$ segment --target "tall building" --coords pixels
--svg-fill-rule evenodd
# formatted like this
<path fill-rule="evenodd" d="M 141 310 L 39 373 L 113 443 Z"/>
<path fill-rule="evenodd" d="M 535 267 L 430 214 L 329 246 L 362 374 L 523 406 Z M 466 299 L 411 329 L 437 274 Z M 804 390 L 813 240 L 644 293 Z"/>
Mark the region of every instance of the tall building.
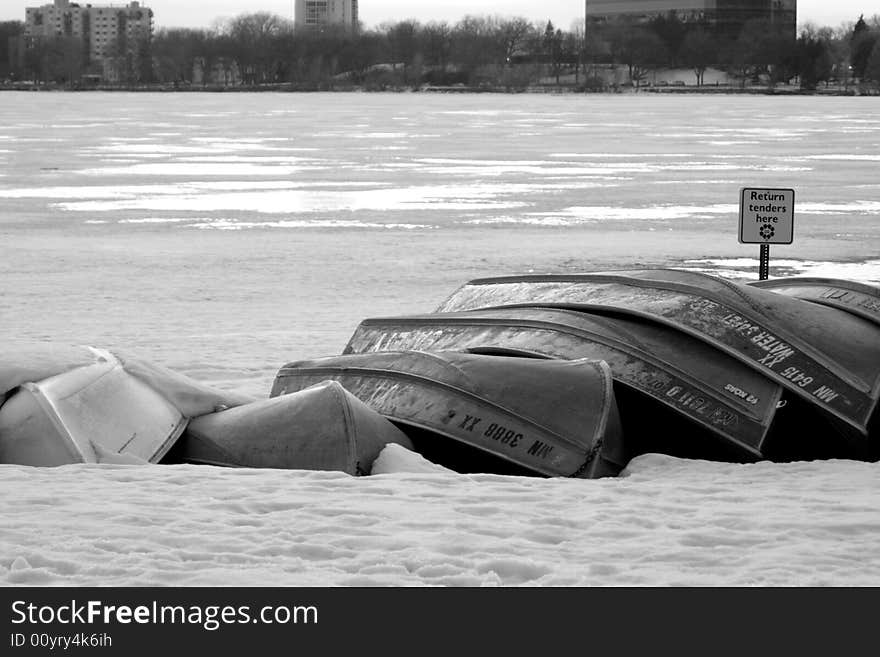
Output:
<path fill-rule="evenodd" d="M 358 0 L 296 0 L 295 7 L 295 27 L 300 28 L 319 28 L 327 26 L 341 26 L 350 30 L 356 30 L 358 26 Z"/>
<path fill-rule="evenodd" d="M 747 21 L 756 19 L 769 21 L 794 37 L 796 28 L 797 0 L 585 0 L 587 23 L 601 23 L 612 19 L 624 17 L 639 21 L 646 21 L 659 15 L 666 15 L 673 11 L 683 21 L 704 21 L 716 29 L 719 34 L 737 37 Z"/>
<path fill-rule="evenodd" d="M 80 40 L 87 63 L 102 65 L 110 57 L 136 55 L 144 48 L 149 46 L 153 30 L 153 11 L 136 0 L 125 6 L 106 5 L 102 6 L 82 5 L 66 0 L 54 0 L 54 4 L 26 8 L 25 29 L 24 34 L 26 43 L 31 47 L 43 40 L 60 37 L 68 37 Z"/>

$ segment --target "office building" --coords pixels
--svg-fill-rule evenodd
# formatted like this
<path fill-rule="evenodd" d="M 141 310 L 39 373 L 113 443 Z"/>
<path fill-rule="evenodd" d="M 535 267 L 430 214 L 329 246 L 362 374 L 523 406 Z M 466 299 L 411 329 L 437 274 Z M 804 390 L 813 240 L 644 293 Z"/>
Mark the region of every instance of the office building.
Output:
<path fill-rule="evenodd" d="M 318 29 L 330 26 L 340 26 L 353 31 L 358 29 L 358 0 L 296 0 L 295 7 L 295 24 L 297 28 L 307 28 Z"/>
<path fill-rule="evenodd" d="M 585 0 L 587 25 L 601 23 L 620 18 L 627 18 L 635 21 L 644 22 L 656 17 L 674 12 L 679 19 L 686 22 L 700 21 L 709 25 L 720 34 L 733 37 L 738 36 L 747 21 L 756 19 L 770 22 L 794 38 L 796 26 L 797 0 Z"/>

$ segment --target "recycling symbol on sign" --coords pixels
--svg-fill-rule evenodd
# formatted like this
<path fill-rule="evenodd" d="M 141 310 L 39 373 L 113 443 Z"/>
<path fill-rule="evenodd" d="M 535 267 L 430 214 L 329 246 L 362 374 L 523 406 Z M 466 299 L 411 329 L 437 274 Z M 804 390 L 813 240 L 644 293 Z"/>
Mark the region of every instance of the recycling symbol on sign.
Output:
<path fill-rule="evenodd" d="M 764 225 L 760 228 L 759 233 L 763 239 L 768 240 L 775 235 L 775 228 L 770 225 Z"/>

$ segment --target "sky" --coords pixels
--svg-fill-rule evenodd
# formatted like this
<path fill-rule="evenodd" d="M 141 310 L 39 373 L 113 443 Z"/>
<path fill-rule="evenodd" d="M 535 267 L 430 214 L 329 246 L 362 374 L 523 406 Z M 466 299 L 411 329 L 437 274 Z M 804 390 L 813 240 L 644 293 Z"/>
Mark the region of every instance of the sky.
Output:
<path fill-rule="evenodd" d="M 478 14 L 520 16 L 536 21 L 552 20 L 557 27 L 568 29 L 584 12 L 583 0 L 545 0 L 538 2 L 531 0 L 445 0 L 441 3 L 414 3 L 410 0 L 360 0 L 361 21 L 368 27 L 377 26 L 384 22 L 413 18 L 426 22 L 433 20 L 444 20 L 453 23 L 467 14 Z M 154 9 L 156 27 L 210 27 L 215 19 L 262 10 L 292 17 L 294 0 L 156 0 L 143 0 L 143 4 Z M 876 0 L 838 0 L 832 3 L 825 0 L 799 0 L 798 23 L 810 22 L 835 27 L 845 22 L 855 21 L 861 12 L 868 16 L 879 13 Z M 0 20 L 23 20 L 25 6 L 35 6 L 51 0 L 0 0 Z M 94 0 L 93 4 L 123 4 L 123 0 L 108 1 Z"/>

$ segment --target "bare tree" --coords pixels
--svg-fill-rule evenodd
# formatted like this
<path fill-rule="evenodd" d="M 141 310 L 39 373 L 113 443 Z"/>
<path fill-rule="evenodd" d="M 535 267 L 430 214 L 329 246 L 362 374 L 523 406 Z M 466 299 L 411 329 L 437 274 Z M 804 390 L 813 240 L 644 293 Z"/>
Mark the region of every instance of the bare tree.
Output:
<path fill-rule="evenodd" d="M 559 85 L 560 81 L 560 76 L 563 60 L 563 36 L 561 30 L 554 28 L 552 21 L 548 21 L 545 28 L 542 39 L 542 44 L 545 61 L 550 65 L 551 74 L 555 76 L 556 84 Z"/>
<path fill-rule="evenodd" d="M 757 81 L 760 73 L 770 72 L 770 83 L 788 78 L 789 73 L 787 60 L 793 53 L 794 43 L 789 43 L 777 27 L 766 21 L 758 19 L 746 22 L 738 38 L 726 46 L 722 52 L 722 59 L 731 74 L 741 80 L 741 87 L 749 80 Z"/>
<path fill-rule="evenodd" d="M 414 20 L 407 20 L 386 26 L 387 37 L 391 50 L 392 61 L 396 64 L 400 61 L 403 65 L 403 72 L 404 80 L 408 82 L 408 70 L 413 63 L 419 50 L 419 40 L 420 24 Z"/>
<path fill-rule="evenodd" d="M 76 37 L 68 36 L 56 36 L 45 40 L 43 47 L 43 65 L 45 66 L 44 79 L 70 86 L 78 84 L 85 68 L 85 56 L 82 41 Z"/>
<path fill-rule="evenodd" d="M 17 44 L 24 31 L 24 23 L 21 21 L 0 21 L 0 77 L 5 77 L 10 76 L 15 73 L 19 63 L 14 61 L 14 54 L 19 49 L 12 44 Z"/>
<path fill-rule="evenodd" d="M 422 51 L 424 52 L 426 64 L 438 67 L 440 70 L 445 71 L 450 57 L 452 29 L 447 22 L 432 22 L 424 26 L 421 33 Z"/>
<path fill-rule="evenodd" d="M 587 77 L 587 56 L 584 24 L 579 20 L 573 23 L 571 29 L 566 35 L 566 49 L 573 54 L 575 65 L 575 84 L 579 85 L 581 67 L 583 67 L 584 76 Z"/>
<path fill-rule="evenodd" d="M 850 58 L 854 76 L 860 78 L 864 77 L 868 62 L 875 45 L 880 39 L 880 29 L 871 27 L 865 20 L 864 16 L 860 16 L 854 27 L 850 38 L 851 48 L 851 53 Z"/>
<path fill-rule="evenodd" d="M 201 30 L 182 28 L 161 29 L 153 38 L 152 43 L 153 56 L 155 63 L 157 76 L 161 82 L 186 83 L 191 82 L 196 65 L 204 55 L 205 45 L 209 38 L 208 34 Z"/>
<path fill-rule="evenodd" d="M 694 71 L 698 88 L 703 85 L 704 74 L 710 65 L 716 62 L 717 56 L 717 46 L 716 39 L 703 29 L 699 27 L 689 32 L 685 36 L 680 49 L 680 60 Z"/>
<path fill-rule="evenodd" d="M 804 27 L 797 42 L 798 58 L 797 69 L 800 80 L 800 86 L 804 89 L 815 89 L 820 82 L 827 82 L 832 75 L 834 66 L 829 39 L 830 35 L 821 31 L 814 25 L 808 23 Z"/>
<path fill-rule="evenodd" d="M 503 59 L 503 63 L 509 65 L 517 54 L 522 54 L 535 31 L 534 26 L 525 18 L 518 17 L 514 18 L 497 18 L 489 25 L 496 41 L 498 50 Z"/>
<path fill-rule="evenodd" d="M 880 85 L 880 39 L 875 44 L 869 57 L 866 66 L 864 77 L 879 85 Z"/>
<path fill-rule="evenodd" d="M 235 50 L 235 57 L 245 81 L 252 85 L 276 81 L 278 55 L 278 45 L 284 38 L 290 38 L 293 32 L 293 26 L 290 21 L 268 11 L 240 15 L 230 20 L 225 29 L 230 38 Z"/>
<path fill-rule="evenodd" d="M 639 25 L 621 24 L 612 32 L 611 41 L 612 55 L 619 61 L 627 66 L 630 79 L 637 88 L 646 77 L 649 71 L 662 67 L 667 60 L 666 48 L 661 39 L 652 31 Z"/>
<path fill-rule="evenodd" d="M 486 17 L 468 15 L 455 25 L 452 37 L 452 51 L 455 62 L 471 82 L 477 82 L 480 76 L 480 72 L 493 62 L 492 50 L 494 42 L 492 26 Z"/>

